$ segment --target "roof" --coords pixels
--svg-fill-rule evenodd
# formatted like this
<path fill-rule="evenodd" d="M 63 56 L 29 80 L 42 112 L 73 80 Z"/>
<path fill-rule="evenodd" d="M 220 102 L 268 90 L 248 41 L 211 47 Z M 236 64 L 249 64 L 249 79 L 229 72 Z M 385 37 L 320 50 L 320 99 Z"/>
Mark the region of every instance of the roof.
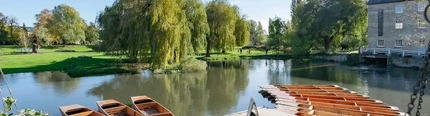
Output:
<path fill-rule="evenodd" d="M 369 5 L 378 4 L 389 3 L 398 2 L 402 2 L 407 0 L 368 0 L 367 4 Z"/>

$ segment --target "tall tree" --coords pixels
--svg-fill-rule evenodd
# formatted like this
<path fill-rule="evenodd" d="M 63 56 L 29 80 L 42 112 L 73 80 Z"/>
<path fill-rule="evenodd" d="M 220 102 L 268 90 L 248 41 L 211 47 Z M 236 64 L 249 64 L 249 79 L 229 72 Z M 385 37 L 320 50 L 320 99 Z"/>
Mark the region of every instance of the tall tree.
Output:
<path fill-rule="evenodd" d="M 0 11 L 0 44 L 5 44 L 7 39 L 8 34 L 7 33 L 5 25 L 7 24 L 7 16 L 6 16 L 2 13 Z"/>
<path fill-rule="evenodd" d="M 86 25 L 85 24 L 79 14 L 73 7 L 64 4 L 60 4 L 62 5 L 55 6 L 53 10 L 52 11 L 52 20 L 48 20 L 48 29 L 51 30 L 55 30 L 52 35 L 60 36 L 61 39 L 64 46 L 69 43 L 73 43 L 84 40 L 85 38 L 85 34 L 84 30 Z"/>
<path fill-rule="evenodd" d="M 249 44 L 250 32 L 250 28 L 245 16 L 241 16 L 243 17 L 239 17 L 239 19 L 237 19 L 236 23 L 235 32 L 234 32 L 236 40 L 236 46 L 243 46 Z M 238 14 L 240 14 L 239 12 Z"/>
<path fill-rule="evenodd" d="M 99 30 L 97 26 L 96 27 L 95 23 L 91 22 L 90 23 L 86 29 L 85 28 L 85 33 L 86 39 L 85 37 L 86 42 L 88 42 L 90 44 L 95 44 L 99 39 Z"/>
<path fill-rule="evenodd" d="M 265 30 L 264 30 L 260 21 L 258 21 L 258 25 L 256 31 L 257 33 L 256 40 L 258 43 L 258 45 L 261 45 L 267 42 L 267 37 L 265 33 Z"/>
<path fill-rule="evenodd" d="M 8 17 L 8 21 L 7 21 L 9 25 L 8 25 L 10 30 L 9 31 L 10 40 L 13 39 L 17 39 L 13 37 L 14 28 L 16 28 L 17 22 L 17 21 L 16 17 L 10 16 L 12 17 Z"/>
<path fill-rule="evenodd" d="M 35 43 L 44 43 L 44 44 L 48 45 L 52 44 L 50 42 L 51 40 L 49 39 L 52 39 L 48 29 L 44 27 L 36 27 L 33 31 L 30 36 L 33 40 L 31 40 Z"/>
<path fill-rule="evenodd" d="M 250 45 L 254 45 L 256 44 L 257 30 L 257 22 L 253 20 L 249 20 L 248 22 L 250 30 Z"/>
<path fill-rule="evenodd" d="M 256 46 L 261 45 L 265 43 L 267 39 L 266 35 L 264 34 L 264 30 L 260 21 L 257 22 L 253 20 L 251 20 L 249 21 L 250 29 L 250 34 L 251 38 L 250 36 L 251 45 Z"/>
<path fill-rule="evenodd" d="M 367 13 L 365 1 L 361 0 L 333 0 L 322 2 L 319 0 L 308 0 L 304 5 L 299 8 L 300 5 L 295 7 L 295 11 L 293 19 L 295 18 L 298 20 L 292 20 L 297 22 L 299 36 L 313 36 L 311 38 L 316 38 L 316 43 L 323 43 L 323 46 L 326 51 L 330 49 L 333 43 L 337 46 L 342 40 L 342 39 L 348 36 L 353 36 L 357 38 L 363 38 L 362 34 L 367 26 Z M 350 7 L 343 7 L 348 6 Z"/>
<path fill-rule="evenodd" d="M 28 31 L 26 26 L 25 23 L 23 23 L 22 28 L 22 34 L 20 38 L 19 37 L 20 43 L 20 44 L 24 46 L 24 48 L 27 48 L 29 43 L 30 43 L 29 39 L 28 38 Z"/>
<path fill-rule="evenodd" d="M 46 26 L 51 19 L 52 21 L 53 16 L 52 15 L 52 11 L 48 9 L 45 9 L 43 10 L 38 14 L 35 15 L 35 17 L 37 21 L 38 22 L 34 23 L 34 25 L 36 28 L 39 27 L 46 27 Z"/>
<path fill-rule="evenodd" d="M 106 7 L 104 11 L 97 18 L 101 30 L 100 34 L 100 38 L 103 39 L 102 45 L 107 52 L 119 55 L 126 55 L 134 62 L 151 61 L 153 68 L 165 68 L 170 64 L 176 64 L 184 57 L 194 53 L 204 41 L 205 35 L 208 31 L 208 26 L 205 20 L 206 18 L 202 3 L 196 0 L 165 0 L 161 1 L 143 0 L 116 0 L 111 7 Z"/>
<path fill-rule="evenodd" d="M 187 16 L 188 22 L 189 20 L 188 25 L 191 32 L 191 43 L 193 47 L 193 51 L 195 54 L 197 53 L 206 46 L 206 36 L 209 32 L 209 26 L 207 21 L 207 17 L 206 10 L 203 3 L 199 0 L 185 0 L 185 11 Z"/>
<path fill-rule="evenodd" d="M 233 48 L 236 44 L 236 40 L 235 35 L 234 35 L 236 22 L 239 17 L 239 15 L 236 10 L 233 6 L 229 4 L 227 0 L 213 0 L 208 3 L 206 7 L 208 17 L 208 21 L 210 29 L 209 37 L 207 39 L 207 48 L 206 57 L 209 57 L 210 55 L 209 51 L 213 49 L 224 52 Z"/>
<path fill-rule="evenodd" d="M 279 17 L 275 17 L 274 19 L 270 18 L 269 21 L 269 33 L 268 46 L 269 46 L 276 49 L 281 49 L 281 46 L 282 48 L 285 41 L 283 40 L 284 38 L 284 36 L 287 30 L 286 26 L 286 22 L 284 21 Z"/>
<path fill-rule="evenodd" d="M 38 22 L 34 23 L 35 28 L 43 29 L 42 28 L 48 29 L 48 33 L 50 34 L 44 34 L 50 36 L 49 39 L 47 38 L 44 40 L 50 40 L 46 42 L 58 42 L 60 38 L 60 36 L 56 34 L 55 35 L 56 29 L 54 28 L 48 28 L 48 24 L 51 20 L 52 23 L 53 17 L 52 10 L 46 9 L 45 9 L 40 12 L 40 13 L 35 15 L 35 17 L 37 21 Z"/>

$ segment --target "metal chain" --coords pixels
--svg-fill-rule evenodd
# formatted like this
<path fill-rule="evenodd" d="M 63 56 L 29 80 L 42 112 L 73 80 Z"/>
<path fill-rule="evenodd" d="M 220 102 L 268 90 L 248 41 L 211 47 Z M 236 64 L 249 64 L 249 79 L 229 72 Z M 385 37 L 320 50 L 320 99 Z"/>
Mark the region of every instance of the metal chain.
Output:
<path fill-rule="evenodd" d="M 413 91 L 410 97 L 411 97 L 411 100 L 409 104 L 408 105 L 408 110 L 407 112 L 410 116 L 412 110 L 415 106 L 414 103 L 417 97 L 418 99 L 418 96 L 417 95 L 420 90 L 423 92 L 420 94 L 424 95 L 423 90 L 420 89 L 424 87 L 421 85 L 425 83 L 423 83 L 426 79 L 426 74 L 429 68 L 428 67 L 429 63 L 428 60 L 429 56 L 428 58 L 429 47 L 427 51 L 426 50 L 426 55 L 424 59 L 424 66 L 421 68 L 419 77 L 417 78 L 419 78 L 417 84 L 414 86 Z M 429 44 L 430 46 L 430 43 Z M 421 99 L 421 96 L 420 97 Z M 419 105 L 420 107 L 420 104 Z"/>
<path fill-rule="evenodd" d="M 421 103 L 422 105 L 423 101 L 422 97 L 424 96 L 424 92 L 426 87 L 427 78 L 424 78 L 424 81 L 422 81 L 421 86 L 421 90 L 418 103 L 417 109 L 416 116 L 420 116 L 420 111 L 422 108 Z"/>
<path fill-rule="evenodd" d="M 430 43 L 429 41 L 425 55 L 424 61 L 424 65 L 421 69 L 420 67 L 420 75 L 419 75 L 417 84 L 414 86 L 413 91 L 410 97 L 411 97 L 411 100 L 409 104 L 408 105 L 408 109 L 407 114 L 411 115 L 411 112 L 415 106 L 414 105 L 416 98 L 419 98 L 416 115 L 419 116 L 420 116 L 420 111 L 422 108 L 421 104 L 423 103 L 422 96 L 424 96 L 424 91 L 426 87 L 427 79 L 426 74 L 430 71 L 429 68 L 429 57 L 430 47 Z M 427 22 L 430 23 L 430 21 L 427 15 L 429 10 L 430 4 L 427 4 L 427 5 L 425 8 L 424 17 Z M 418 97 L 417 95 L 420 90 L 420 94 Z M 430 0 L 428 0 L 429 2 L 430 3 Z"/>

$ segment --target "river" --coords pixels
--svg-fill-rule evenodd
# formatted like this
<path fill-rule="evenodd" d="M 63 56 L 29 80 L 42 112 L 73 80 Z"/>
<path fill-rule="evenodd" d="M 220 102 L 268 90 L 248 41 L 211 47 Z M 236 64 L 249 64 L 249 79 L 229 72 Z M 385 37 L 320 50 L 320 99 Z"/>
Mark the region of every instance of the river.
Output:
<path fill-rule="evenodd" d="M 157 75 L 152 75 L 149 71 L 145 71 L 141 74 L 137 75 L 120 74 L 116 75 L 98 76 L 93 76 L 78 78 L 70 78 L 65 73 L 57 72 L 21 73 L 5 75 L 9 85 L 17 102 L 18 108 L 26 108 L 39 109 L 47 112 L 52 115 L 56 116 L 60 115 L 58 107 L 73 104 L 80 104 L 96 110 L 96 101 L 104 99 L 115 99 L 129 105 L 131 96 L 146 95 L 156 100 L 172 111 L 177 116 L 219 116 L 234 112 L 246 110 L 252 97 L 256 102 L 257 106 L 263 106 L 272 107 L 274 106 L 257 92 L 261 89 L 257 85 L 278 84 L 336 84 L 347 88 L 360 94 L 368 95 L 375 99 L 381 100 L 389 105 L 399 107 L 402 111 L 407 111 L 407 104 L 409 103 L 411 91 L 416 82 L 418 71 L 409 69 L 390 67 L 367 66 L 353 67 L 349 67 L 328 63 L 314 63 L 296 60 L 244 60 L 240 61 L 218 62 L 210 62 L 207 72 L 187 74 Z M 430 97 L 426 94 L 423 105 L 422 115 L 430 114 Z M 4 81 L 1 80 L 3 96 L 8 95 Z M 425 93 L 430 94 L 430 87 L 428 87 Z"/>

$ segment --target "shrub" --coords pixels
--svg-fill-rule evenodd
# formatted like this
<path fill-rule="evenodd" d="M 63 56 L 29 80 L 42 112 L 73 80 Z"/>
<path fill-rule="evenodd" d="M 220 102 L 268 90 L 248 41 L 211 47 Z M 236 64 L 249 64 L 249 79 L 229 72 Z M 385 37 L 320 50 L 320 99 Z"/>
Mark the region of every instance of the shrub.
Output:
<path fill-rule="evenodd" d="M 195 72 L 202 71 L 206 70 L 207 66 L 206 62 L 201 60 L 197 60 L 196 58 L 187 58 L 186 60 L 182 61 L 180 67 L 181 65 L 180 70 L 181 68 L 182 72 L 187 72 L 187 73 L 191 72 Z"/>

